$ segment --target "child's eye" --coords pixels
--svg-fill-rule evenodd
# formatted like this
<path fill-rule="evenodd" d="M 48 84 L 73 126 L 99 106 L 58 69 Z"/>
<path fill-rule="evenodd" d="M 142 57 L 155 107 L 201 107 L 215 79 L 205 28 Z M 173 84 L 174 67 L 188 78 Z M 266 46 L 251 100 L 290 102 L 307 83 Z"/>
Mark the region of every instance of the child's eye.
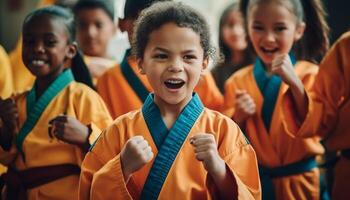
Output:
<path fill-rule="evenodd" d="M 98 29 L 104 28 L 103 27 L 103 23 L 101 22 L 96 22 L 96 24 L 95 24 Z"/>
<path fill-rule="evenodd" d="M 192 60 L 198 58 L 194 55 L 186 55 L 182 58 L 185 60 Z"/>
<path fill-rule="evenodd" d="M 32 39 L 23 39 L 23 43 L 26 45 L 29 45 L 34 44 L 34 40 Z"/>
<path fill-rule="evenodd" d="M 288 28 L 284 27 L 280 26 L 282 27 L 277 27 L 276 26 L 275 31 L 280 32 L 281 32 L 287 29 Z"/>
<path fill-rule="evenodd" d="M 253 30 L 260 31 L 264 30 L 264 28 L 262 26 L 254 25 L 252 26 Z"/>
<path fill-rule="evenodd" d="M 49 41 L 45 41 L 45 46 L 51 47 L 56 45 L 55 44 L 57 43 L 57 40 L 47 40 Z"/>
<path fill-rule="evenodd" d="M 158 53 L 159 54 L 155 54 L 153 57 L 153 58 L 158 59 L 166 59 L 168 56 L 166 54 Z"/>

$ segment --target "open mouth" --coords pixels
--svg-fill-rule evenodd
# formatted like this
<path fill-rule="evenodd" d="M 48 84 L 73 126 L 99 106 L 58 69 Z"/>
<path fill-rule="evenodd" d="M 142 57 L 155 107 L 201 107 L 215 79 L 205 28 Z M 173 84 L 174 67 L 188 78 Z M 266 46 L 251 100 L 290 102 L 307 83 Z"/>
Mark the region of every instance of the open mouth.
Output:
<path fill-rule="evenodd" d="M 35 67 L 40 67 L 45 65 L 48 63 L 46 61 L 39 59 L 34 59 L 32 60 L 31 60 L 30 64 Z"/>
<path fill-rule="evenodd" d="M 182 87 L 185 83 L 186 82 L 180 79 L 169 79 L 164 82 L 164 83 L 167 88 L 172 89 L 178 89 Z"/>
<path fill-rule="evenodd" d="M 268 54 L 272 54 L 277 52 L 279 49 L 277 48 L 267 48 L 261 47 L 261 49 L 264 53 Z"/>

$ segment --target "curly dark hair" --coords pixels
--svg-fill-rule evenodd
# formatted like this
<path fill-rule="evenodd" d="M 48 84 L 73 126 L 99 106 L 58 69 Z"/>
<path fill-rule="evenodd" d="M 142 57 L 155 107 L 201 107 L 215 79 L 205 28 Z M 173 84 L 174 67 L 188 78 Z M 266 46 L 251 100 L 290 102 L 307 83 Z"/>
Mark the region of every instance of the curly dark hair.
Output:
<path fill-rule="evenodd" d="M 210 34 L 209 27 L 204 17 L 198 12 L 191 7 L 179 2 L 166 1 L 164 2 L 159 2 L 155 3 L 148 8 L 142 11 L 139 17 L 136 22 L 134 29 L 134 33 L 132 43 L 132 50 L 134 55 L 139 58 L 143 58 L 144 52 L 148 42 L 150 34 L 155 30 L 159 29 L 163 25 L 167 23 L 174 23 L 181 27 L 189 28 L 191 29 L 200 36 L 200 42 L 204 52 L 204 57 L 212 57 L 214 54 L 214 50 L 211 45 L 210 40 Z"/>

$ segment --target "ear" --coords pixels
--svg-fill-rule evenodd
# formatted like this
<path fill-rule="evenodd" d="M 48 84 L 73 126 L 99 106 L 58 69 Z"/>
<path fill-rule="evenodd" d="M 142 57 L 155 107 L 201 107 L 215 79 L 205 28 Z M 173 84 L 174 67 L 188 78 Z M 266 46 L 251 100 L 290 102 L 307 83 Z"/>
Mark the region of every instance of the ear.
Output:
<path fill-rule="evenodd" d="M 302 22 L 298 23 L 298 24 L 296 28 L 296 31 L 294 35 L 294 40 L 295 42 L 301 39 L 304 34 L 304 33 L 306 26 L 305 22 Z"/>
<path fill-rule="evenodd" d="M 73 57 L 76 55 L 77 51 L 77 43 L 75 42 L 71 43 L 73 44 L 68 44 L 68 48 L 66 52 L 66 57 L 69 59 L 75 58 Z"/>
<path fill-rule="evenodd" d="M 204 58 L 204 59 L 202 63 L 202 67 L 201 74 L 202 76 L 206 71 L 207 68 L 209 64 L 209 57 L 208 57 Z"/>
<path fill-rule="evenodd" d="M 146 74 L 144 68 L 144 64 L 143 59 L 138 58 L 137 61 L 138 67 L 140 71 L 141 74 L 145 75 Z"/>

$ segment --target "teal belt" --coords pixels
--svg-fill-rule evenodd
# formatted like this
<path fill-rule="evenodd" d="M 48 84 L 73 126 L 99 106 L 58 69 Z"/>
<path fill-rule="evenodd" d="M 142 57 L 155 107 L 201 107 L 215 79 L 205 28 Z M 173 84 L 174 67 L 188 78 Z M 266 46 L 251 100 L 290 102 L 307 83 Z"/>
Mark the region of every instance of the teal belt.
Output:
<path fill-rule="evenodd" d="M 318 166 L 314 156 L 310 158 L 306 159 L 293 163 L 284 166 L 273 168 L 268 168 L 261 165 L 259 165 L 260 181 L 261 181 L 262 189 L 262 199 L 265 200 L 274 200 L 275 198 L 275 194 L 274 187 L 272 181 L 273 178 L 279 178 L 298 174 L 302 174 L 302 173 L 310 171 Z"/>

